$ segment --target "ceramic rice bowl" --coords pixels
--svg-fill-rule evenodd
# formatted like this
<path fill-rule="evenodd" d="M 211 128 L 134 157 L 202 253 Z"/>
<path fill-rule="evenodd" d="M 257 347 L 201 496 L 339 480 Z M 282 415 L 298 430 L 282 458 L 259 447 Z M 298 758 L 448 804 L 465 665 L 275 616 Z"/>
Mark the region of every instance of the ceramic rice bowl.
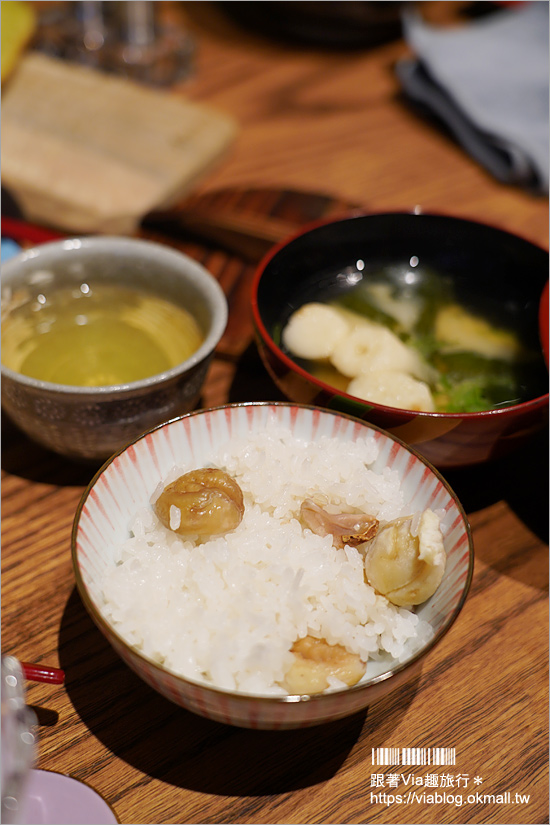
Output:
<path fill-rule="evenodd" d="M 466 599 L 473 572 L 473 546 L 467 518 L 454 493 L 437 471 L 406 445 L 376 427 L 350 416 L 303 405 L 262 403 L 227 406 L 190 413 L 150 431 L 107 461 L 88 486 L 77 509 L 72 534 L 72 559 L 78 591 L 89 614 L 123 661 L 155 690 L 178 705 L 211 720 L 247 728 L 274 729 L 301 728 L 328 722 L 356 713 L 412 678 L 422 665 L 425 656 L 438 645 L 457 618 Z M 213 687 L 200 681 L 184 678 L 141 652 L 126 641 L 106 618 L 103 607 L 102 578 L 114 562 L 115 547 L 129 537 L 129 525 L 138 508 L 148 505 L 152 493 L 177 462 L 190 461 L 194 467 L 205 466 L 213 452 L 234 437 L 241 437 L 278 425 L 288 428 L 293 436 L 310 441 L 328 436 L 344 443 L 366 437 L 373 440 L 379 453 L 371 468 L 379 474 L 388 467 L 399 475 L 406 505 L 413 511 L 429 508 L 444 512 L 442 521 L 447 562 L 443 580 L 435 594 L 417 609 L 418 615 L 432 625 L 433 637 L 403 663 L 396 663 L 372 677 L 364 678 L 355 686 L 314 695 L 267 695 L 247 694 Z"/>

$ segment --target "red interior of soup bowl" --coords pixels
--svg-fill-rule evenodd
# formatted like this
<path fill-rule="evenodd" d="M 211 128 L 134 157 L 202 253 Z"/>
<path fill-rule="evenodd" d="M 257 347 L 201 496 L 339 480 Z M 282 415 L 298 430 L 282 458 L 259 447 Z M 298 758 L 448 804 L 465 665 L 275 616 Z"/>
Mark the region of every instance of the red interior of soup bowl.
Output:
<path fill-rule="evenodd" d="M 539 308 L 539 331 L 541 343 L 547 366 L 547 368 L 549 364 L 549 285 L 547 281 L 542 293 Z"/>

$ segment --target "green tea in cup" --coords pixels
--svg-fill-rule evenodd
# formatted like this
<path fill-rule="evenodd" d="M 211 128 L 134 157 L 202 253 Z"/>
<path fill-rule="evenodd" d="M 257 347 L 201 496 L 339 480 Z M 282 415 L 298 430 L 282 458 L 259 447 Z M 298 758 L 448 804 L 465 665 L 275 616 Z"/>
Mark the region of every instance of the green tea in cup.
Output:
<path fill-rule="evenodd" d="M 181 306 L 142 288 L 89 279 L 76 285 L 57 286 L 48 284 L 47 279 L 30 291 L 27 286 L 13 292 L 3 310 L 2 335 L 2 363 L 8 368 L 35 379 L 60 384 L 88 387 L 126 384 L 168 371 L 190 357 L 202 344 L 205 337 L 193 315 Z"/>

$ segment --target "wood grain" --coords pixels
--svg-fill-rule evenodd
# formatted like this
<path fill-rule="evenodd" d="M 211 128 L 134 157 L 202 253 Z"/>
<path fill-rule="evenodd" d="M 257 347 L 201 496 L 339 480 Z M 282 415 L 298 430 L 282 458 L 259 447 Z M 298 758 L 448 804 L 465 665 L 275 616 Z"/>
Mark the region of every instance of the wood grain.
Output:
<path fill-rule="evenodd" d="M 9 421 L 3 421 L 2 649 L 25 661 L 48 663 L 66 670 L 65 686 L 28 683 L 28 699 L 39 718 L 38 767 L 70 774 L 88 783 L 112 805 L 121 823 L 548 823 L 548 440 L 544 432 L 521 453 L 473 470 L 447 474 L 466 509 L 473 529 L 476 559 L 471 593 L 458 620 L 428 659 L 416 679 L 356 717 L 305 731 L 255 732 L 223 726 L 182 711 L 149 689 L 123 664 L 92 623 L 76 593 L 70 558 L 70 537 L 75 508 L 95 469 L 71 464 L 29 443 Z M 391 65 L 406 48 L 399 42 L 367 52 L 340 54 L 280 46 L 237 30 L 209 2 L 168 5 L 172 15 L 182 15 L 198 42 L 196 73 L 181 92 L 198 101 L 209 101 L 240 121 L 243 131 L 231 155 L 200 190 L 212 203 L 290 223 L 304 222 L 351 202 L 382 210 L 422 204 L 424 208 L 476 218 L 519 233 L 546 247 L 548 239 L 548 202 L 494 182 L 442 134 L 407 110 L 400 100 Z M 259 361 L 252 339 L 248 294 L 254 266 L 243 258 L 190 235 L 164 236 L 159 225 L 142 233 L 182 249 L 204 263 L 221 282 L 230 302 L 230 320 L 205 384 L 202 405 L 231 401 L 281 398 Z M 421 783 L 454 779 L 454 786 L 414 785 L 418 799 L 388 804 L 372 794 L 406 794 L 409 789 L 400 777 L 392 790 L 394 769 L 373 764 L 372 749 L 382 747 L 456 747 L 456 766 L 398 769 Z M 474 794 L 464 805 L 423 800 L 422 793 Z M 510 791 L 512 801 L 499 804 L 495 796 Z M 515 802 L 514 793 L 529 794 L 529 802 Z M 323 193 L 319 196 L 296 195 L 294 191 Z M 386 786 L 375 787 L 380 774 Z"/>

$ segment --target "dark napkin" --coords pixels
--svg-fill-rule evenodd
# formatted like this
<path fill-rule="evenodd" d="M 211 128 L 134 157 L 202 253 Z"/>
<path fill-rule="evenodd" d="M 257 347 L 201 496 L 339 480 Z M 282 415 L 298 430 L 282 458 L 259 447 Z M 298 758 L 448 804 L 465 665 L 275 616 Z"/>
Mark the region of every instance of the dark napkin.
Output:
<path fill-rule="evenodd" d="M 520 4 L 455 28 L 441 27 L 425 23 L 416 12 L 405 12 L 403 21 L 404 35 L 415 54 L 414 58 L 400 61 L 396 68 L 405 96 L 442 121 L 465 150 L 497 179 L 505 183 L 519 185 L 542 194 L 548 192 L 549 172 L 549 4 L 543 0 Z"/>

